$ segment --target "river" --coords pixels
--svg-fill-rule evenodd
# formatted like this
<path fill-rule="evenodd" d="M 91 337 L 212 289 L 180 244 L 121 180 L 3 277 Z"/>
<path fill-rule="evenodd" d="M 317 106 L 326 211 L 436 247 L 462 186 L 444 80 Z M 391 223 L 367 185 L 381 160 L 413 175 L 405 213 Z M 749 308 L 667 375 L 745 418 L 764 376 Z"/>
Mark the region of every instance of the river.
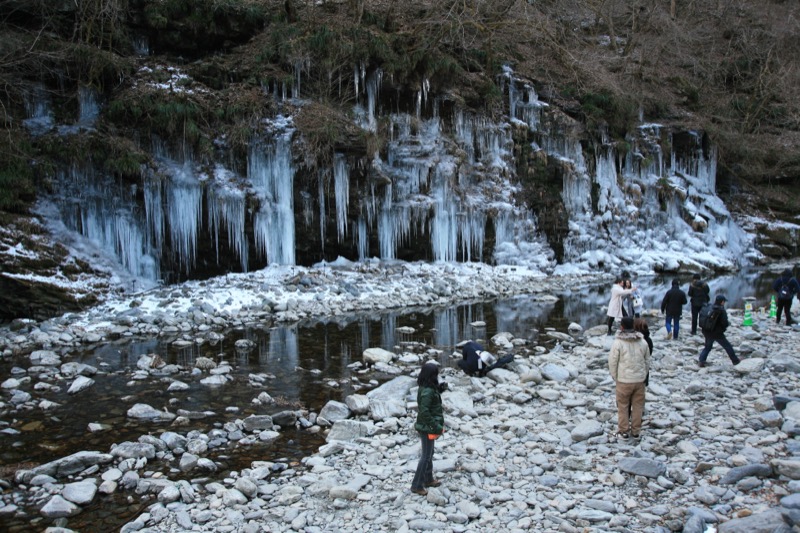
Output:
<path fill-rule="evenodd" d="M 253 414 L 272 414 L 282 410 L 303 408 L 317 413 L 330 399 L 340 401 L 357 390 L 362 393 L 391 377 L 358 368 L 365 348 L 381 347 L 394 352 L 435 349 L 442 364 L 455 366 L 455 345 L 466 338 L 487 341 L 497 332 L 505 332 L 551 349 L 558 341 L 541 334 L 548 327 L 564 333 L 573 321 L 586 329 L 604 322 L 610 283 L 559 295 L 558 302 L 539 302 L 528 296 L 481 302 L 464 302 L 444 308 L 412 309 L 375 315 L 361 315 L 306 321 L 291 325 L 254 327 L 225 331 L 222 342 L 176 348 L 168 337 L 110 342 L 88 349 L 60 353 L 64 361 L 79 361 L 99 368 L 93 386 L 73 396 L 66 393 L 70 381 L 55 382 L 60 391 L 34 392 L 35 376 L 25 389 L 34 396 L 61 404 L 55 411 L 32 410 L 1 414 L 0 463 L 7 479 L 18 465 L 45 463 L 81 450 L 108 451 L 112 444 L 173 429 L 169 425 L 130 420 L 125 413 L 136 402 L 175 412 L 180 409 L 206 415 L 177 430 L 182 433 L 195 429 L 205 432 L 224 423 Z M 314 452 L 324 441 L 322 435 L 283 429 L 280 439 L 270 444 L 213 450 L 209 455 L 222 465 L 221 472 L 248 467 L 254 459 L 292 463 Z M 191 367 L 200 356 L 231 363 L 233 381 L 219 388 L 200 384 L 200 377 L 184 375 L 131 379 L 140 355 L 158 353 L 165 361 Z M 726 293 L 729 308 L 742 308 L 744 296 L 756 297 L 755 308 L 768 305 L 775 273 L 756 269 L 710 279 L 711 294 Z M 112 529 L 119 527 L 151 502 L 131 504 L 121 496 L 100 497 L 69 523 L 74 529 L 99 519 Z M 657 309 L 673 278 L 636 276 L 633 283 L 642 288 L 647 309 Z M 0 361 L 2 379 L 20 375 L 30 364 L 26 357 Z M 252 401 L 264 390 L 278 401 L 271 406 L 258 406 Z M 166 387 L 176 378 L 190 385 L 186 391 L 168 393 Z M 240 339 L 250 339 L 256 346 L 247 352 L 237 351 L 233 343 Z M 249 378 L 252 373 L 267 375 L 264 388 L 255 388 Z M 13 530 L 23 530 L 30 521 L 14 519 L 7 523 Z M 105 424 L 110 429 L 93 433 L 88 430 L 89 423 Z M 660 317 L 651 316 L 651 328 L 662 326 Z M 679 277 L 683 290 L 691 279 Z M 112 510 L 119 505 L 128 511 L 120 514 Z M 159 467 L 156 460 L 148 469 Z"/>

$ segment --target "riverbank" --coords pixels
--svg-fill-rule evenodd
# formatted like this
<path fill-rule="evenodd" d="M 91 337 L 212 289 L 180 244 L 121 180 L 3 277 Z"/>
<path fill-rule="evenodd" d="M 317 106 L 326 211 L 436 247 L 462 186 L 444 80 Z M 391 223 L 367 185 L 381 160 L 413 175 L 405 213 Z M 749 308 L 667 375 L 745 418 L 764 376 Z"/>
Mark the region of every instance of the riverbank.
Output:
<path fill-rule="evenodd" d="M 605 367 L 610 339 L 600 326 L 575 337 L 553 332 L 563 341 L 549 353 L 499 334 L 492 346 L 514 346 L 515 363 L 482 379 L 471 379 L 449 368 L 443 372 L 450 389 L 444 395 L 447 430 L 436 444 L 434 471 L 443 484 L 422 497 L 409 491 L 419 445 L 414 434 L 413 374 L 420 360 L 405 366 L 404 375 L 363 397 L 348 398 L 349 410 L 342 409 L 328 436 L 328 443 L 301 464 L 274 474 L 274 463 L 259 462 L 216 483 L 200 477 L 183 483 L 122 530 L 171 531 L 426 531 L 615 531 L 756 532 L 790 531 L 800 493 L 799 402 L 787 395 L 796 392 L 800 362 L 792 345 L 799 332 L 758 317 L 754 328 L 732 327 L 728 334 L 744 361 L 734 368 L 718 347 L 712 353 L 710 367 L 699 369 L 695 360 L 702 344 L 696 335 L 673 342 L 655 337 L 655 359 L 647 398 L 645 427 L 640 441 L 619 442 L 613 436 L 616 418 L 612 382 Z M 186 484 L 192 488 L 195 499 L 187 502 L 181 495 Z M 392 404 L 394 412 L 376 406 Z M 397 359 L 409 361 L 409 353 Z"/>
<path fill-rule="evenodd" d="M 665 530 L 726 521 L 734 525 L 751 512 L 773 526 L 774 513 L 761 516 L 781 498 L 798 492 L 791 468 L 796 457 L 793 407 L 787 410 L 774 397 L 797 396 L 797 330 L 775 325 L 758 312 L 753 328 L 741 328 L 742 316 L 733 310 L 730 337 L 745 362 L 734 370 L 717 347 L 711 355 L 712 367 L 697 369 L 695 359 L 700 347 L 698 336 L 670 343 L 656 336 L 656 361 L 648 399 L 646 432 L 640 442 L 620 443 L 611 438 L 616 411 L 604 361 L 611 341 L 601 328 L 580 332 L 542 331 L 536 341 L 488 331 L 486 340 L 497 354 L 514 353 L 515 363 L 483 380 L 471 380 L 446 367 L 448 432 L 437 444 L 437 466 L 445 483 L 423 499 L 407 491 L 419 446 L 413 433 L 413 374 L 423 360 L 453 357 L 433 346 L 402 342 L 380 361 L 353 354 L 354 383 L 370 393 L 350 395 L 343 406 L 276 409 L 267 374 L 250 375 L 248 403 L 261 406 L 263 417 L 237 416 L 243 404 L 229 404 L 230 422 L 187 432 L 182 424 L 204 415 L 203 410 L 162 409 L 144 402 L 129 407 L 126 417 L 149 424 L 150 430 L 131 440 L 61 458 L 43 465 L 22 465 L 14 477 L 4 481 L 0 515 L 21 523 L 53 523 L 67 528 L 90 505 L 153 505 L 124 530 L 290 531 L 445 530 L 532 529 L 569 531 L 582 529 Z M 550 302 L 601 277 L 549 278 L 527 270 L 476 265 L 401 265 L 274 269 L 262 273 L 216 279 L 148 292 L 46 323 L 22 323 L 5 337 L 4 357 L 28 357 L 3 384 L 3 436 L 13 438 L 11 419 L 23 419 L 30 410 L 54 409 L 53 388 L 69 387 L 73 399 L 104 377 L 69 359 L 74 348 L 140 336 L 163 336 L 180 345 L 213 342 L 229 324 L 283 322 L 359 309 L 366 312 L 526 293 Z M 194 360 L 192 366 L 167 364 L 150 355 L 135 360 L 130 382 L 161 384 L 160 399 L 179 398 L 187 382 L 204 381 L 224 392 L 230 386 L 228 364 Z M 325 436 L 330 442 L 300 463 L 268 457 L 240 470 L 227 471 L 218 455 L 250 453 L 294 430 Z M 375 373 L 399 377 L 389 392 L 376 389 Z M 731 486 L 720 481 L 731 472 L 748 474 Z"/>
<path fill-rule="evenodd" d="M 230 275 L 111 298 L 83 313 L 71 313 L 39 323 L 27 320 L 16 320 L 7 328 L 0 329 L 0 354 L 7 356 L 36 349 L 65 348 L 96 344 L 109 339 L 172 335 L 177 336 L 176 342 L 200 343 L 219 340 L 219 330 L 240 327 L 249 323 L 290 323 L 309 318 L 334 317 L 350 313 L 379 312 L 417 306 L 449 305 L 459 301 L 486 300 L 522 294 L 538 295 L 552 301 L 565 291 L 576 290 L 608 277 L 602 274 L 555 277 L 522 267 L 488 265 L 477 263 L 438 264 L 418 263 L 358 263 L 341 262 L 324 264 L 314 267 L 274 266 L 252 273 Z"/>

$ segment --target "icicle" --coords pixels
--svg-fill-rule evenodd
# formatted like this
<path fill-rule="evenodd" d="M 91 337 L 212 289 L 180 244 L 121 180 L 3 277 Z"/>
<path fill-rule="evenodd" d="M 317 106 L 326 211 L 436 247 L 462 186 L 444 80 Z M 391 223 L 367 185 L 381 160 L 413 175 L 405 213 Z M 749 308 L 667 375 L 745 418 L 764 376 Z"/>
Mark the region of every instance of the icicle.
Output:
<path fill-rule="evenodd" d="M 37 84 L 32 92 L 25 95 L 25 106 L 28 118 L 22 121 L 26 128 L 34 135 L 40 135 L 46 133 L 54 124 L 54 120 L 52 116 L 50 101 L 43 85 Z"/>
<path fill-rule="evenodd" d="M 144 192 L 146 232 L 149 237 L 153 239 L 153 247 L 159 250 L 163 248 L 165 232 L 165 228 L 162 195 L 162 185 L 160 180 L 155 178 L 149 178 L 144 181 Z"/>
<path fill-rule="evenodd" d="M 254 225 L 256 246 L 261 253 L 265 254 L 269 264 L 295 264 L 295 233 L 293 199 L 293 183 L 294 171 L 291 154 L 291 132 L 275 139 L 274 143 L 262 148 L 254 144 L 251 148 L 248 160 L 248 175 L 255 189 L 262 198 L 261 208 L 256 214 Z"/>
<path fill-rule="evenodd" d="M 383 73 L 381 69 L 376 69 L 370 76 L 366 83 L 367 99 L 367 129 L 370 131 L 377 131 L 377 121 L 376 117 L 377 103 L 380 93 Z"/>
<path fill-rule="evenodd" d="M 202 191 L 199 184 L 191 172 L 189 163 L 187 163 L 179 174 L 175 176 L 167 185 L 167 216 L 172 246 L 184 271 L 188 274 L 194 265 L 196 259 L 197 241 L 201 219 Z"/>
<path fill-rule="evenodd" d="M 78 92 L 79 100 L 79 116 L 78 125 L 85 127 L 90 127 L 94 125 L 100 113 L 100 106 L 98 101 L 96 92 L 88 87 L 80 87 Z"/>
<path fill-rule="evenodd" d="M 327 179 L 327 172 L 320 172 L 318 183 L 318 202 L 319 208 L 320 230 L 320 235 L 323 251 L 324 252 L 325 243 L 326 227 L 327 218 L 326 213 L 326 206 L 325 183 Z"/>
<path fill-rule="evenodd" d="M 359 217 L 357 224 L 357 245 L 359 261 L 364 261 L 368 258 L 369 248 L 369 237 L 367 228 L 367 224 L 363 217 Z"/>
<path fill-rule="evenodd" d="M 336 153 L 334 164 L 334 184 L 337 220 L 338 242 L 342 243 L 346 235 L 347 227 L 347 216 L 349 200 L 349 170 L 345 156 Z"/>
<path fill-rule="evenodd" d="M 395 314 L 390 312 L 390 313 L 385 314 L 381 321 L 381 338 L 382 342 L 381 346 L 392 347 L 396 345 L 395 337 L 397 326 L 397 318 Z"/>
<path fill-rule="evenodd" d="M 208 207 L 209 221 L 214 235 L 217 257 L 219 257 L 218 233 L 220 224 L 225 224 L 228 242 L 240 260 L 240 265 L 243 272 L 247 272 L 249 259 L 248 254 L 248 245 L 245 230 L 245 220 L 246 204 L 244 194 L 235 190 L 210 190 L 208 196 Z"/>
<path fill-rule="evenodd" d="M 150 54 L 148 38 L 144 35 L 139 34 L 132 37 L 132 45 L 135 53 L 140 56 L 147 56 Z"/>
<path fill-rule="evenodd" d="M 434 261 L 455 261 L 458 235 L 456 216 L 456 206 L 449 196 L 446 184 L 443 179 L 434 193 L 435 197 L 434 214 L 431 224 L 431 241 Z"/>

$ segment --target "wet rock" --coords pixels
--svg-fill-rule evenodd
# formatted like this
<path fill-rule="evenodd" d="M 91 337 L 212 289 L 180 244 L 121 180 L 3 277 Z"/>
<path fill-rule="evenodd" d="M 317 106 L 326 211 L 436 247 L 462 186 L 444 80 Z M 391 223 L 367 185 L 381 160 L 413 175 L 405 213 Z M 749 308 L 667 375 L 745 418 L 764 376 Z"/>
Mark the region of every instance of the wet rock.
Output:
<path fill-rule="evenodd" d="M 64 499 L 61 495 L 56 495 L 51 497 L 45 505 L 40 510 L 41 515 L 47 518 L 51 518 L 70 517 L 79 514 L 81 510 L 77 505 Z"/>
<path fill-rule="evenodd" d="M 127 416 L 131 418 L 155 421 L 170 421 L 176 418 L 176 414 L 158 410 L 147 404 L 137 403 L 127 411 Z"/>

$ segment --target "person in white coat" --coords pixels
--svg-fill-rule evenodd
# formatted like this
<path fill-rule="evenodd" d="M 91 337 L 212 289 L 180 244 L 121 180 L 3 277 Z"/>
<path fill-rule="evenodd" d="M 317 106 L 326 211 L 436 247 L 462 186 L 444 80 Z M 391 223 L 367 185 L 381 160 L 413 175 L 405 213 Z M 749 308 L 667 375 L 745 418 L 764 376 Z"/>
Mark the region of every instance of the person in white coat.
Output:
<path fill-rule="evenodd" d="M 627 315 L 623 303 L 623 299 L 632 294 L 636 289 L 635 285 L 628 289 L 623 288 L 624 278 L 617 278 L 612 286 L 610 299 L 607 312 L 607 319 L 608 335 L 612 335 L 612 329 L 615 319 L 621 319 Z"/>

